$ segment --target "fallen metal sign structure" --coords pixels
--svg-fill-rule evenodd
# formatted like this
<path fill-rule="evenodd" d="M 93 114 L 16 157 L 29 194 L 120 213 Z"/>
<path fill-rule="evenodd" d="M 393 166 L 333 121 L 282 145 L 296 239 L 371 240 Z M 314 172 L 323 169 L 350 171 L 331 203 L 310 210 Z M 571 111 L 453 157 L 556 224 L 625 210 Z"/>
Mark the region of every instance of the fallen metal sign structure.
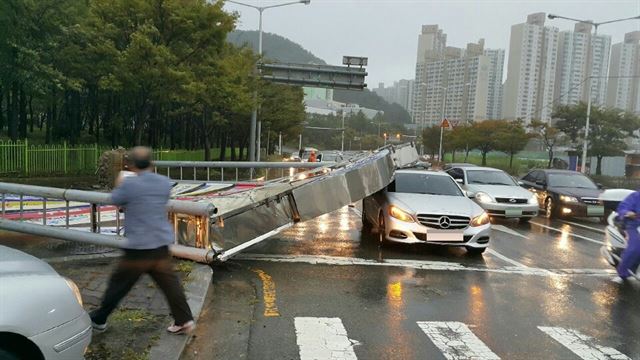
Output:
<path fill-rule="evenodd" d="M 300 221 L 305 221 L 336 210 L 362 199 L 386 187 L 393 179 L 395 168 L 404 167 L 416 163 L 419 157 L 412 143 L 399 146 L 388 146 L 372 153 L 357 154 L 346 161 L 339 163 L 302 166 L 296 164 L 290 167 L 306 167 L 306 171 L 268 181 L 236 183 L 225 186 L 216 185 L 218 190 L 208 192 L 197 186 L 184 188 L 200 190 L 177 193 L 169 203 L 167 209 L 174 226 L 176 242 L 172 249 L 175 256 L 203 262 L 225 261 L 253 245 L 261 242 Z M 2 206 L 0 229 L 60 239 L 114 247 L 126 247 L 127 238 L 119 235 L 100 234 L 100 227 L 115 222 L 118 229 L 121 215 L 110 201 L 109 194 L 98 192 L 69 190 L 4 183 L 0 183 L 0 198 Z M 81 231 L 70 226 L 71 204 L 81 204 L 80 209 L 89 213 L 90 227 L 91 232 Z M 239 165 L 214 162 L 158 162 L 156 166 L 205 168 L 230 167 Z M 65 222 L 57 221 L 58 227 L 54 227 L 46 220 L 52 216 L 65 218 Z M 53 201 L 63 202 L 62 207 L 53 211 L 46 206 Z M 39 210 L 25 206 L 25 202 L 39 202 L 43 205 Z M 23 222 L 31 215 L 41 216 L 42 221 Z M 251 164 L 255 167 L 274 167 L 273 163 Z M 105 221 L 104 213 L 113 213 L 112 217 Z"/>

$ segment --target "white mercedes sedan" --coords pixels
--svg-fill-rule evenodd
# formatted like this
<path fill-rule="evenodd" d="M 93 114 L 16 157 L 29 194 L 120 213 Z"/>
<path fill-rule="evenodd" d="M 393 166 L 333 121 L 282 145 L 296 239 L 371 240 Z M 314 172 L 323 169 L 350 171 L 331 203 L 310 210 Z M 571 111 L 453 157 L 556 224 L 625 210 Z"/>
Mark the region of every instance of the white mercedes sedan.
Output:
<path fill-rule="evenodd" d="M 63 360 L 82 359 L 91 339 L 92 333 L 91 320 L 83 308 L 80 291 L 72 281 L 61 276 L 46 263 L 32 256 L 11 248 L 0 245 L 0 360 L 36 360 L 40 359 L 53 360 Z"/>
<path fill-rule="evenodd" d="M 387 188 L 363 200 L 362 220 L 364 228 L 371 228 L 378 236 L 378 240 L 381 244 L 387 241 L 405 243 L 420 243 L 450 246 L 464 246 L 470 254 L 479 254 L 484 252 L 489 243 L 491 226 L 488 214 L 473 201 L 466 196 L 464 192 L 451 176 L 443 172 L 416 170 L 397 170 L 395 174 L 395 179 Z"/>

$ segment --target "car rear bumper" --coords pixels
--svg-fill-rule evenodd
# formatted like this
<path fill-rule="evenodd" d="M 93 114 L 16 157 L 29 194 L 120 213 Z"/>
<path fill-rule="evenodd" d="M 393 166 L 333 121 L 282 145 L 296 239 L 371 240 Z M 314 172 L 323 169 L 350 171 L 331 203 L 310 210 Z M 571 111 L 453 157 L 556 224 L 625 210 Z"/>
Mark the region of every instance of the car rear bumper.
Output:
<path fill-rule="evenodd" d="M 391 217 L 387 217 L 385 237 L 387 241 L 410 244 L 431 244 L 449 246 L 466 246 L 480 248 L 487 247 L 490 240 L 491 225 L 489 224 L 477 227 L 473 227 L 469 226 L 462 230 L 456 230 L 463 232 L 463 241 L 441 241 L 433 240 L 427 241 L 427 233 L 430 231 L 443 231 L 438 229 L 433 229 L 417 223 L 409 223 L 401 221 Z"/>
<path fill-rule="evenodd" d="M 31 337 L 30 340 L 37 344 L 43 354 L 45 359 L 49 360 L 64 359 L 83 359 L 85 352 L 91 341 L 92 333 L 91 321 L 89 316 L 85 311 L 83 314 L 75 319 L 40 334 Z"/>

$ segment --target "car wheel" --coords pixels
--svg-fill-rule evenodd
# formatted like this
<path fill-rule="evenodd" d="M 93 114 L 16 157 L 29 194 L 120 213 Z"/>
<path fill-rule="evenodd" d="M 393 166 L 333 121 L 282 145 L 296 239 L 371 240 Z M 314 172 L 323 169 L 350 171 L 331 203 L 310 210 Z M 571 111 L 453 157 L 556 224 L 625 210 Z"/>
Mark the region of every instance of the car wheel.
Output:
<path fill-rule="evenodd" d="M 548 198 L 545 203 L 545 215 L 547 219 L 554 219 L 557 217 L 555 204 L 552 198 Z"/>
<path fill-rule="evenodd" d="M 480 248 L 470 247 L 466 247 L 467 252 L 471 255 L 479 255 L 484 253 L 485 252 L 487 248 L 486 247 Z"/>
<path fill-rule="evenodd" d="M 386 243 L 386 227 L 383 213 L 379 215 L 378 226 L 378 242 L 379 246 L 381 246 Z"/>
<path fill-rule="evenodd" d="M 16 354 L 16 353 L 8 351 L 9 350 L 0 349 L 0 359 L 7 360 L 19 360 L 22 358 Z"/>

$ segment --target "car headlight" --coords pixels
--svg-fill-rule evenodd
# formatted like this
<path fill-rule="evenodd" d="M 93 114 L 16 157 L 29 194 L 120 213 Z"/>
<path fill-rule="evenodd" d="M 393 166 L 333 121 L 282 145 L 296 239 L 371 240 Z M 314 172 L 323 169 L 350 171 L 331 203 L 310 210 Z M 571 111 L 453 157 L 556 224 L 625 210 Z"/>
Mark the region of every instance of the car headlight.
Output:
<path fill-rule="evenodd" d="M 408 222 L 414 222 L 412 215 L 405 211 L 393 205 L 392 204 L 389 208 L 389 215 L 392 217 L 401 221 Z"/>
<path fill-rule="evenodd" d="M 561 201 L 567 203 L 577 203 L 579 202 L 577 198 L 572 196 L 561 195 L 560 198 Z"/>
<path fill-rule="evenodd" d="M 537 204 L 538 202 L 537 198 L 534 194 L 528 201 L 528 204 Z"/>
<path fill-rule="evenodd" d="M 485 225 L 491 222 L 488 214 L 485 212 L 482 213 L 482 214 L 472 219 L 471 224 L 471 226 L 476 227 Z"/>
<path fill-rule="evenodd" d="M 63 278 L 68 286 L 72 291 L 77 301 L 82 308 L 83 305 L 82 296 L 80 291 L 76 284 L 71 280 L 67 278 Z"/>
<path fill-rule="evenodd" d="M 484 192 L 478 192 L 477 194 L 476 192 L 475 199 L 478 201 L 482 203 L 493 203 L 494 201 L 492 197 L 486 193 Z"/>

